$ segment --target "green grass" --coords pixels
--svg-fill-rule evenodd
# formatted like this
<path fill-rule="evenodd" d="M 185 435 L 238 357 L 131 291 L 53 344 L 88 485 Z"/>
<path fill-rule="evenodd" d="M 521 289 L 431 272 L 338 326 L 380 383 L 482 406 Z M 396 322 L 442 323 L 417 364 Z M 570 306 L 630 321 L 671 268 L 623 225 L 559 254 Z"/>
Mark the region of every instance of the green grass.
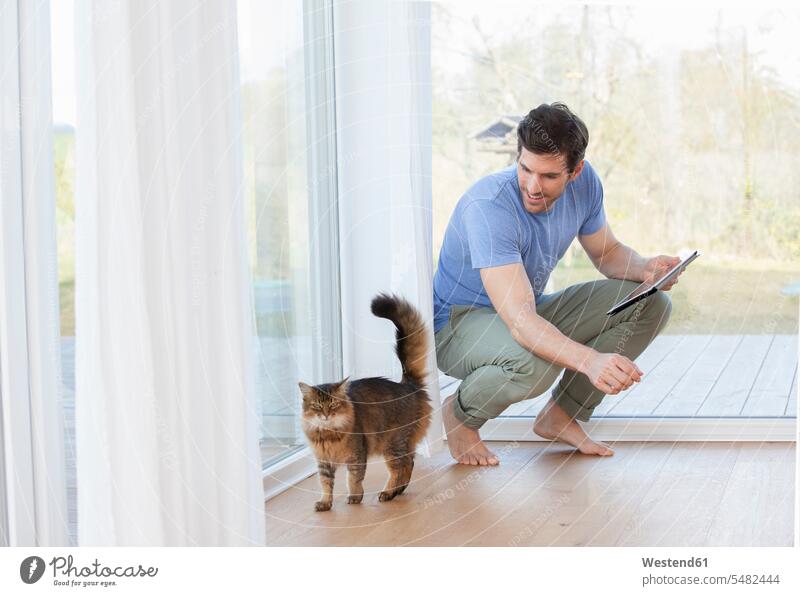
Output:
<path fill-rule="evenodd" d="M 800 269 L 783 268 L 760 270 L 750 268 L 742 269 L 713 265 L 703 265 L 698 262 L 693 264 L 681 276 L 678 284 L 668 291 L 673 303 L 672 315 L 664 334 L 798 334 L 798 297 L 791 297 L 780 294 L 781 287 L 800 281 Z M 579 265 L 570 267 L 560 266 L 552 273 L 556 290 L 576 283 L 603 278 L 592 266 Z M 68 336 L 75 335 L 74 300 L 74 279 L 60 281 L 61 335 Z"/>
<path fill-rule="evenodd" d="M 673 305 L 672 314 L 664 334 L 798 334 L 798 297 L 783 296 L 780 292 L 781 288 L 790 284 L 800 282 L 800 268 L 779 267 L 772 269 L 740 268 L 732 266 L 705 265 L 698 262 L 693 264 L 680 276 L 679 281 L 669 292 Z M 557 290 L 576 283 L 603 278 L 592 266 L 579 265 L 571 267 L 558 267 L 553 273 L 553 281 Z"/>
<path fill-rule="evenodd" d="M 74 297 L 74 279 L 59 281 L 60 319 L 61 336 L 75 336 Z"/>

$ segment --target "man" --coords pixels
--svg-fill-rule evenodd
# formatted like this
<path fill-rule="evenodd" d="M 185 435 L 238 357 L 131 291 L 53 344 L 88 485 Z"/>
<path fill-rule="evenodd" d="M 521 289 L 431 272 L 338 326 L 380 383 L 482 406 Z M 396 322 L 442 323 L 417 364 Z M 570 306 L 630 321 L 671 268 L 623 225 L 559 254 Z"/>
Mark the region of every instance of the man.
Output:
<path fill-rule="evenodd" d="M 511 404 L 542 394 L 565 372 L 535 422 L 533 431 L 547 439 L 565 442 L 588 454 L 606 456 L 614 453 L 607 445 L 589 438 L 579 421 L 587 421 L 606 394 L 616 394 L 641 380 L 643 373 L 633 361 L 665 326 L 671 311 L 671 300 L 661 291 L 610 317 L 604 313 L 642 281 L 654 281 L 679 262 L 679 258 L 663 255 L 645 259 L 615 238 L 604 216 L 602 183 L 584 156 L 589 139 L 586 125 L 562 103 L 542 104 L 527 115 L 518 126 L 518 155 L 515 165 L 477 181 L 458 202 L 447 228 L 433 285 L 435 338 L 439 368 L 447 374 L 463 380 L 456 393 L 444 400 L 443 413 L 450 452 L 460 464 L 495 465 L 500 461 L 481 440 L 478 429 L 488 420 L 501 414 Z M 549 275 L 576 236 L 594 265 L 607 279 L 574 285 L 548 296 L 543 293 Z"/>

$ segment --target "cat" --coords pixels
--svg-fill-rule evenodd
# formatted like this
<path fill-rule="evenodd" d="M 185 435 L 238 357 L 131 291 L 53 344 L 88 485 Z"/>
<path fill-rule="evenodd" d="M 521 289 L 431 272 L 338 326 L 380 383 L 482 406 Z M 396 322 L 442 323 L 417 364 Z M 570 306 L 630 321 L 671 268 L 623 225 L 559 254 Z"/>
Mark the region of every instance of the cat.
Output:
<path fill-rule="evenodd" d="M 299 382 L 302 398 L 302 427 L 317 460 L 322 496 L 315 504 L 316 511 L 327 511 L 331 509 L 335 473 L 339 465 L 347 465 L 349 491 L 348 504 L 360 504 L 364 496 L 363 485 L 368 455 L 383 455 L 389 471 L 389 478 L 378 501 L 388 501 L 403 493 L 411 480 L 416 446 L 425 435 L 429 426 L 432 408 L 425 386 L 428 337 L 426 324 L 417 309 L 405 300 L 395 295 L 380 294 L 372 300 L 371 311 L 375 316 L 391 320 L 396 325 L 396 352 L 404 370 L 400 383 L 380 377 L 351 380 L 347 378 L 337 383 L 329 383 L 313 386 Z"/>

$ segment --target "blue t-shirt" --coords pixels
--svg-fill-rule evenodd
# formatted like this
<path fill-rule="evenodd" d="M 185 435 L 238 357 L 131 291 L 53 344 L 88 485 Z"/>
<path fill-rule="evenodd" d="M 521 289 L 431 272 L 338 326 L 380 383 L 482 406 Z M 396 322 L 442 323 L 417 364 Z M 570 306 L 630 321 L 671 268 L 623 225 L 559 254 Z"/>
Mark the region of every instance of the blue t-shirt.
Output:
<path fill-rule="evenodd" d="M 481 281 L 479 269 L 521 262 L 526 269 L 538 304 L 552 271 L 577 235 L 589 235 L 601 229 L 605 222 L 602 183 L 589 162 L 585 161 L 579 176 L 567 185 L 562 195 L 548 212 L 534 214 L 525 210 L 519 189 L 516 164 L 479 180 L 461 197 L 448 224 L 440 254 L 438 267 L 433 282 L 434 326 L 436 333 L 447 323 L 452 305 L 493 306 Z"/>

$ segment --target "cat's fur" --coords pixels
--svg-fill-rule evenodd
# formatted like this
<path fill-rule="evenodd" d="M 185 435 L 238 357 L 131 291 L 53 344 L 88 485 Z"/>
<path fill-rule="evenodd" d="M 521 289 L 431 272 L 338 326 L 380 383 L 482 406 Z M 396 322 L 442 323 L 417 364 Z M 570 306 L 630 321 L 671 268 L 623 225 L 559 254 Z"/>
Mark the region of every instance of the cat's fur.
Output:
<path fill-rule="evenodd" d="M 379 496 L 379 501 L 387 501 L 402 493 L 408 485 L 412 474 L 416 446 L 425 435 L 429 425 L 432 409 L 425 387 L 428 336 L 426 326 L 419 312 L 410 303 L 396 296 L 381 294 L 372 299 L 371 310 L 375 316 L 391 320 L 396 326 L 396 352 L 404 370 L 400 383 L 380 377 L 351 380 L 312 386 L 299 382 L 303 400 L 302 427 L 317 458 L 322 497 L 315 505 L 317 512 L 331 509 L 335 471 L 339 465 L 347 465 L 349 488 L 348 504 L 357 504 L 363 500 L 363 483 L 368 455 L 383 455 L 390 474 L 387 484 Z"/>

